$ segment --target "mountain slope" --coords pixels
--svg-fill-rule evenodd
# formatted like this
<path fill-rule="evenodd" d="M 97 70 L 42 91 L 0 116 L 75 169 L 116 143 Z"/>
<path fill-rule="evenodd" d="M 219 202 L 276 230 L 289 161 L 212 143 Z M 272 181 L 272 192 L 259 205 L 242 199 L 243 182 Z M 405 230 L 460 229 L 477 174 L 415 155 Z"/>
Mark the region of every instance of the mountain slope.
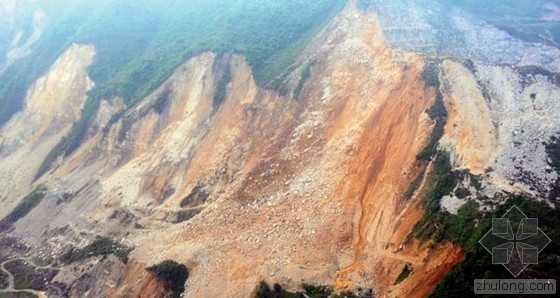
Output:
<path fill-rule="evenodd" d="M 27 259 L 36 277 L 43 269 L 54 270 L 48 284 L 27 283 L 29 292 L 72 297 L 148 297 L 166 294 L 165 284 L 146 268 L 169 259 L 188 266 L 185 297 L 252 297 L 260 281 L 279 283 L 287 290 L 300 290 L 301 283 L 334 285 L 337 290 L 371 289 L 377 294 L 389 297 L 427 297 L 458 262 L 464 266 L 472 252 L 465 244 L 480 232 L 475 223 L 489 218 L 481 212 L 495 208 L 514 193 L 545 202 L 554 209 L 559 179 L 550 159 L 550 138 L 560 131 L 556 107 L 560 97 L 554 61 L 557 49 L 550 45 L 534 44 L 524 50 L 515 46 L 528 43 L 510 35 L 490 35 L 496 40 L 512 43 L 520 58 L 537 47 L 547 63 L 510 61 L 486 56 L 485 41 L 471 41 L 481 49 L 464 56 L 458 52 L 463 45 L 450 44 L 444 56 L 439 45 L 429 50 L 409 40 L 398 42 L 397 37 L 417 33 L 416 23 L 398 35 L 388 23 L 415 14 L 422 23 L 428 11 L 421 0 L 411 2 L 405 15 L 400 4 L 390 6 L 381 1 L 351 2 L 324 27 L 317 23 L 304 30 L 310 38 L 275 71 L 278 79 L 274 85 L 263 84 L 250 52 L 262 49 L 224 51 L 211 47 L 186 56 L 178 55 L 169 66 L 169 74 L 157 78 L 140 92 L 108 92 L 91 103 L 102 81 L 95 74 L 104 45 L 71 44 L 27 90 L 22 111 L 9 118 L 0 131 L 0 197 L 1 273 L 16 275 L 10 265 Z M 458 8 L 454 12 L 453 34 L 466 34 L 459 20 L 471 20 L 477 31 L 498 30 Z M 144 81 L 131 79 L 124 66 L 125 75 L 107 81 L 118 89 Z M 319 4 L 317 18 L 327 22 L 335 6 L 322 11 Z M 544 252 L 554 261 L 555 251 Z M 72 133 L 79 125 L 80 139 Z"/>

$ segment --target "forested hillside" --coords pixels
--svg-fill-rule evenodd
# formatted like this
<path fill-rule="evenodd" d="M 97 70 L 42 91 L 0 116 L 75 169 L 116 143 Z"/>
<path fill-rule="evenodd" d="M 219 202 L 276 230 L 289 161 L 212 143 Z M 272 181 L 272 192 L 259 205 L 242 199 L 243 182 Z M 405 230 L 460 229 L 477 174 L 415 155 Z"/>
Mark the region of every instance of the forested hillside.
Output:
<path fill-rule="evenodd" d="M 336 14 L 346 4 L 344 0 L 295 1 L 291 0 L 281 2 L 268 0 L 253 1 L 205 0 L 157 2 L 155 1 L 86 1 L 66 7 L 50 7 L 51 22 L 30 56 L 12 65 L 0 79 L 0 126 L 9 120 L 12 114 L 21 109 L 27 88 L 37 79 L 71 43 L 94 44 L 98 53 L 88 72 L 96 85 L 90 92 L 81 117 L 75 124 L 69 136 L 62 141 L 49 156 L 43 169 L 57 156 L 71 153 L 83 140 L 89 120 L 95 112 L 101 99 L 109 99 L 116 96 L 122 96 L 127 106 L 131 106 L 157 87 L 166 79 L 176 67 L 187 59 L 203 51 L 213 51 L 219 53 L 240 53 L 245 55 L 254 72 L 258 84 L 267 87 L 275 86 L 278 77 L 287 70 L 312 36 Z"/>

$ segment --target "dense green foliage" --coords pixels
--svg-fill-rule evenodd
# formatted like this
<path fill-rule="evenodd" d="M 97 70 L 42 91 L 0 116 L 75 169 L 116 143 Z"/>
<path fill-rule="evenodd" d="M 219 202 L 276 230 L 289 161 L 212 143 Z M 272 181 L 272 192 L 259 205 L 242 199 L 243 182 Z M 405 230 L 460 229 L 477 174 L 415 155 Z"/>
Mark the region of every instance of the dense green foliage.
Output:
<path fill-rule="evenodd" d="M 172 292 L 172 297 L 177 298 L 185 291 L 184 285 L 189 276 L 189 272 L 186 266 L 178 263 L 172 260 L 167 260 L 155 265 L 145 269 L 152 272 L 156 275 L 157 279 L 163 282 L 165 290 Z"/>
<path fill-rule="evenodd" d="M 61 261 L 66 263 L 70 263 L 91 257 L 100 256 L 105 256 L 113 254 L 119 258 L 122 262 L 126 263 L 128 260 L 128 254 L 132 250 L 109 238 L 105 237 L 98 237 L 95 241 L 85 247 L 81 249 L 72 248 L 63 255 L 61 257 Z"/>
<path fill-rule="evenodd" d="M 471 296 L 473 280 L 479 278 L 511 278 L 511 274 L 501 265 L 493 265 L 491 256 L 478 241 L 491 229 L 492 218 L 501 217 L 509 208 L 515 204 L 529 217 L 539 218 L 539 227 L 553 240 L 539 256 L 539 265 L 531 265 L 518 278 L 560 278 L 560 245 L 560 211 L 549 207 L 546 203 L 520 197 L 511 197 L 504 205 L 499 205 L 491 212 L 480 212 L 476 201 L 471 200 L 461 207 L 456 215 L 441 211 L 439 201 L 443 195 L 448 195 L 463 178 L 468 174 L 475 188 L 480 188 L 480 184 L 476 178 L 468 173 L 452 170 L 447 153 L 438 152 L 433 163 L 433 169 L 428 177 L 427 188 L 423 194 L 422 202 L 425 212 L 422 218 L 415 226 L 411 235 L 422 240 L 432 239 L 437 242 L 450 241 L 460 245 L 466 252 L 466 258 L 454 267 L 444 278 L 432 294 L 432 297 L 450 297 L 454 296 L 463 297 Z M 560 147 L 556 139 L 552 138 L 550 143 L 546 144 L 546 150 L 549 156 L 551 165 L 558 170 L 560 155 L 556 154 Z M 456 196 L 463 196 L 470 195 L 460 188 L 455 191 Z"/>
<path fill-rule="evenodd" d="M 469 237 L 462 241 L 466 251 L 466 258 L 456 265 L 444 278 L 431 295 L 433 297 L 463 297 L 472 296 L 473 284 L 473 279 L 481 279 L 512 278 L 511 274 L 501 265 L 493 265 L 491 255 L 478 241 L 492 228 L 492 218 L 502 217 L 515 203 L 528 217 L 539 218 L 539 228 L 553 240 L 539 255 L 539 265 L 530 265 L 518 278 L 560 278 L 560 210 L 550 208 L 546 203 L 520 197 L 511 197 L 502 205 L 498 205 L 494 211 L 483 216 L 474 230 Z"/>
<path fill-rule="evenodd" d="M 281 285 L 275 283 L 272 290 L 269 285 L 264 281 L 261 281 L 255 295 L 255 298 L 297 298 L 304 297 L 301 293 L 297 293 L 289 292 L 283 289 Z"/>
<path fill-rule="evenodd" d="M 327 286 L 314 286 L 309 284 L 303 283 L 302 286 L 303 292 L 290 292 L 286 291 L 278 284 L 274 285 L 273 289 L 270 289 L 269 285 L 265 281 L 261 281 L 255 297 L 258 298 L 305 298 L 304 294 L 310 298 L 326 298 L 331 297 L 334 291 L 333 287 Z"/>
<path fill-rule="evenodd" d="M 33 50 L 35 54 L 10 67 L 0 81 L 0 125 L 6 122 L 13 113 L 21 109 L 26 90 L 54 61 L 71 43 L 94 44 L 98 53 L 88 71 L 95 84 L 94 89 L 90 91 L 80 119 L 74 125 L 70 133 L 49 154 L 36 176 L 44 174 L 59 155 L 68 155 L 75 151 L 85 138 L 90 120 L 97 110 L 101 99 L 121 95 L 127 106 L 131 106 L 164 82 L 175 68 L 190 57 L 204 51 L 214 51 L 218 53 L 240 53 L 245 55 L 258 84 L 265 87 L 278 86 L 278 78 L 290 68 L 311 37 L 335 15 L 345 4 L 346 0 L 302 0 L 277 1 L 267 0 L 245 1 L 216 0 L 170 1 L 163 3 L 156 1 L 96 1 L 84 0 L 80 5 L 70 5 L 60 13 Z"/>
<path fill-rule="evenodd" d="M 426 85 L 435 88 L 436 98 L 434 103 L 426 112 L 435 123 L 435 125 L 430 135 L 428 142 L 421 152 L 417 155 L 417 159 L 422 160 L 429 160 L 437 153 L 437 145 L 444 133 L 444 128 L 447 121 L 448 114 L 443 101 L 443 95 L 440 90 L 439 71 L 439 61 L 428 61 L 421 75 L 421 79 L 425 81 Z"/>
<path fill-rule="evenodd" d="M 406 264 L 403 268 L 403 269 L 399 275 L 396 279 L 394 284 L 396 285 L 403 281 L 411 274 L 413 270 L 411 264 Z"/>
<path fill-rule="evenodd" d="M 9 229 L 12 225 L 20 219 L 24 217 L 34 208 L 39 204 L 44 197 L 46 193 L 46 187 L 41 185 L 34 190 L 25 197 L 16 207 L 16 208 L 0 221 L 0 232 Z"/>

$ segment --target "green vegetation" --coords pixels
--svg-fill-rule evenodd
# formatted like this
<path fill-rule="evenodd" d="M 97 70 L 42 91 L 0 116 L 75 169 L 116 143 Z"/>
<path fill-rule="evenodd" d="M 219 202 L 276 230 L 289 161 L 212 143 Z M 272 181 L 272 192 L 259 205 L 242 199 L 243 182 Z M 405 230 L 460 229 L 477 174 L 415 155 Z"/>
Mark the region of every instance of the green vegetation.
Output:
<path fill-rule="evenodd" d="M 422 194 L 422 202 L 425 212 L 421 220 L 417 223 L 409 237 L 415 237 L 423 241 L 431 239 L 437 242 L 449 241 L 461 246 L 466 252 L 466 258 L 455 266 L 444 278 L 431 295 L 433 297 L 444 297 L 461 296 L 472 290 L 472 280 L 479 278 L 511 278 L 511 274 L 501 265 L 492 265 L 491 256 L 478 241 L 491 229 L 492 218 L 501 217 L 509 208 L 515 204 L 529 217 L 539 218 L 539 227 L 553 240 L 539 256 L 539 265 L 532 265 L 518 278 L 560 278 L 560 244 L 560 210 L 551 208 L 545 203 L 517 196 L 510 197 L 504 204 L 498 206 L 491 212 L 480 212 L 476 201 L 472 200 L 467 202 L 458 210 L 458 214 L 454 215 L 441 210 L 439 202 L 442 196 L 449 194 L 459 182 L 468 177 L 475 188 L 479 189 L 481 185 L 476 176 L 466 172 L 452 170 L 448 154 L 444 152 L 438 152 L 435 157 L 432 170 L 427 178 L 426 188 Z M 560 156 L 555 154 L 559 148 L 556 139 L 552 138 L 550 143 L 545 145 L 551 164 L 556 170 Z M 469 190 L 460 187 L 454 192 L 457 197 L 465 197 L 471 195 Z"/>
<path fill-rule="evenodd" d="M 283 289 L 278 283 L 274 284 L 274 289 L 270 289 L 269 285 L 265 281 L 261 281 L 255 297 L 258 298 L 305 298 L 304 293 L 307 297 L 314 298 L 326 298 L 331 297 L 334 291 L 333 287 L 327 286 L 314 286 L 309 284 L 303 283 L 302 286 L 303 292 L 288 292 Z"/>
<path fill-rule="evenodd" d="M 44 281 L 51 281 L 55 277 L 59 270 L 45 269 L 37 269 L 33 266 L 27 262 L 23 260 L 17 259 L 18 260 L 11 261 L 5 264 L 5 269 L 9 271 L 13 275 L 14 279 L 14 289 L 30 289 L 40 291 L 47 291 L 47 286 Z"/>
<path fill-rule="evenodd" d="M 85 247 L 81 249 L 72 248 L 61 256 L 61 260 L 65 263 L 70 263 L 78 261 L 84 259 L 97 256 L 106 256 L 112 254 L 119 258 L 125 264 L 128 260 L 128 255 L 132 249 L 126 247 L 119 243 L 109 238 L 105 237 L 98 237 L 95 241 Z"/>
<path fill-rule="evenodd" d="M 205 203 L 209 196 L 209 195 L 203 188 L 202 184 L 199 183 L 199 184 L 194 187 L 189 195 L 182 199 L 183 200 L 179 203 L 181 208 L 186 207 L 195 207 L 201 205 Z"/>
<path fill-rule="evenodd" d="M 549 161 L 549 165 L 560 175 L 560 139 L 552 135 L 549 142 L 545 144 L 545 150 L 547 154 Z M 549 199 L 554 200 L 554 202 L 558 202 L 554 199 L 560 197 L 560 178 L 559 176 L 553 185 L 552 184 L 552 189 L 549 195 Z"/>
<path fill-rule="evenodd" d="M 465 293 L 472 293 L 473 279 L 483 279 L 512 278 L 511 274 L 501 265 L 492 265 L 491 256 L 478 241 L 492 228 L 492 218 L 501 217 L 515 204 L 529 217 L 539 218 L 539 226 L 552 241 L 539 255 L 539 264 L 529 266 L 518 278 L 528 279 L 535 278 L 553 278 L 558 279 L 560 275 L 560 210 L 551 208 L 545 203 L 517 196 L 509 198 L 503 205 L 498 205 L 493 212 L 484 214 L 481 218 L 477 226 L 468 237 L 461 241 L 466 252 L 466 258 L 449 271 L 431 295 L 431 297 L 463 297 Z"/>
<path fill-rule="evenodd" d="M 404 193 L 404 198 L 409 201 L 416 192 L 420 186 L 425 174 L 425 170 L 422 170 L 415 178 L 411 183 Z"/>
<path fill-rule="evenodd" d="M 186 266 L 178 263 L 172 260 L 167 260 L 155 265 L 145 269 L 152 272 L 156 275 L 157 279 L 164 283 L 164 289 L 169 292 L 173 292 L 171 297 L 178 298 L 185 290 L 184 286 L 189 274 L 189 272 Z"/>
<path fill-rule="evenodd" d="M 171 93 L 170 89 L 166 89 L 158 96 L 154 103 L 152 107 L 156 113 L 161 114 L 165 109 L 169 101 L 169 100 Z M 111 120 L 116 121 L 116 120 L 111 119 Z"/>
<path fill-rule="evenodd" d="M 454 192 L 456 197 L 460 199 L 464 199 L 470 196 L 471 195 L 471 191 L 470 193 L 469 189 L 462 187 L 458 187 Z"/>
<path fill-rule="evenodd" d="M 413 229 L 411 235 L 421 240 L 425 241 L 429 239 L 433 239 L 437 242 L 450 241 L 460 245 L 464 244 L 466 239 L 471 235 L 475 227 L 475 220 L 481 217 L 481 213 L 478 210 L 478 203 L 473 200 L 467 202 L 459 209 L 457 216 L 446 211 L 442 211 L 440 207 L 440 201 L 442 197 L 451 193 L 455 187 L 464 177 L 465 173 L 458 171 L 453 171 L 449 161 L 448 153 L 440 152 L 436 155 L 433 165 L 433 169 L 429 175 L 426 185 L 429 185 L 422 197 L 422 204 L 425 211 L 423 216 Z"/>
<path fill-rule="evenodd" d="M 417 156 L 417 160 L 430 160 L 437 152 L 437 145 L 444 133 L 444 128 L 447 121 L 448 114 L 443 101 L 443 95 L 440 90 L 439 71 L 439 61 L 428 61 L 421 75 L 421 79 L 424 80 L 427 86 L 434 87 L 436 92 L 436 99 L 434 103 L 426 112 L 435 123 L 435 126 L 432 131 L 428 142 L 421 152 Z"/>
<path fill-rule="evenodd" d="M 294 98 L 298 98 L 305 83 L 311 76 L 311 68 L 315 63 L 315 61 L 311 61 L 313 62 L 308 63 L 303 70 L 299 81 L 294 91 Z"/>
<path fill-rule="evenodd" d="M 96 85 L 89 93 L 80 119 L 74 124 L 70 133 L 50 152 L 37 173 L 36 178 L 47 172 L 58 156 L 66 156 L 74 152 L 86 137 L 90 121 L 97 110 L 101 99 L 121 95 L 129 108 L 164 82 L 176 67 L 192 56 L 204 51 L 213 51 L 219 53 L 239 53 L 245 55 L 258 84 L 265 87 L 278 87 L 282 82 L 278 81 L 291 67 L 297 57 L 315 33 L 344 7 L 346 0 L 286 1 L 258 0 L 254 1 L 205 0 L 175 1 L 163 5 L 149 1 L 86 1 L 81 5 L 70 5 L 49 28 L 33 50 L 37 53 L 9 68 L 0 83 L 0 126 L 4 123 L 17 111 L 21 109 L 26 90 L 54 61 L 71 43 L 95 44 L 97 54 L 88 71 Z M 217 104 L 226 92 L 217 92 Z M 228 81 L 225 75 L 224 82 Z"/>
<path fill-rule="evenodd" d="M 334 293 L 334 287 L 322 285 L 320 286 L 316 286 L 305 283 L 302 284 L 302 291 L 292 292 L 286 291 L 279 283 L 275 283 L 272 289 L 265 281 L 261 281 L 256 291 L 255 298 L 303 298 L 307 297 L 312 298 L 350 298 L 373 297 L 372 293 L 360 295 L 348 290 L 338 293 Z M 357 290 L 361 292 L 361 289 Z"/>
<path fill-rule="evenodd" d="M 395 281 L 394 285 L 395 284 L 396 285 L 400 283 L 406 279 L 413 271 L 412 265 L 410 264 L 406 264 L 403 268 L 402 272 L 399 275 Z"/>
<path fill-rule="evenodd" d="M 271 289 L 269 285 L 264 281 L 261 281 L 255 295 L 255 298 L 299 298 L 304 296 L 301 293 L 297 294 L 299 293 L 288 292 L 283 289 L 282 286 L 277 283 L 274 284 L 273 289 Z"/>
<path fill-rule="evenodd" d="M 231 81 L 231 67 L 228 63 L 224 69 L 223 73 L 218 81 L 216 86 L 215 89 L 215 93 L 213 99 L 213 107 L 215 110 L 219 108 L 225 99 L 226 97 L 227 90 L 227 86 Z"/>
<path fill-rule="evenodd" d="M 557 137 L 553 136 L 552 138 L 551 136 L 550 142 L 545 144 L 545 150 L 550 160 L 549 165 L 553 167 L 556 171 L 560 173 L 560 141 Z"/>
<path fill-rule="evenodd" d="M 324 298 L 328 297 L 334 292 L 334 288 L 331 286 L 327 286 L 323 285 L 315 286 L 309 284 L 303 283 L 302 286 L 303 289 L 305 294 L 311 298 Z"/>
<path fill-rule="evenodd" d="M 101 100 L 97 100 L 89 96 L 84 105 L 81 116 L 72 126 L 70 133 L 62 138 L 60 142 L 50 151 L 40 166 L 33 180 L 37 179 L 48 171 L 52 163 L 61 155 L 67 156 L 73 152 L 80 146 L 86 135 L 89 123 L 99 106 Z"/>
<path fill-rule="evenodd" d="M 9 229 L 12 225 L 20 219 L 24 217 L 34 208 L 39 204 L 44 197 L 47 190 L 43 185 L 39 186 L 25 197 L 12 212 L 9 213 L 4 219 L 0 220 L 0 232 Z"/>

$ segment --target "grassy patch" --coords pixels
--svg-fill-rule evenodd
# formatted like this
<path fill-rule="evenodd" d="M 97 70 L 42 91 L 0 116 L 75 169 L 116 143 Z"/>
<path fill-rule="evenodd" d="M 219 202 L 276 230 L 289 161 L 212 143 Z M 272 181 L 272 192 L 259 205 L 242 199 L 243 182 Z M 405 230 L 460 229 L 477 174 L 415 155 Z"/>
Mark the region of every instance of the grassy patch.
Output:
<path fill-rule="evenodd" d="M 83 248 L 82 249 L 72 248 L 61 256 L 61 260 L 65 263 L 70 263 L 74 262 L 91 257 L 100 256 L 106 256 L 112 254 L 116 256 L 125 264 L 128 260 L 128 254 L 130 253 L 131 249 L 109 238 L 105 237 L 98 237 L 95 241 Z"/>
<path fill-rule="evenodd" d="M 155 274 L 158 280 L 162 281 L 164 285 L 166 291 L 172 292 L 172 297 L 179 297 L 185 291 L 184 284 L 188 277 L 189 273 L 187 267 L 172 260 L 167 260 L 155 265 L 145 269 Z"/>
<path fill-rule="evenodd" d="M 406 279 L 413 271 L 412 265 L 410 264 L 406 264 L 403 268 L 403 269 L 395 281 L 394 285 L 396 285 L 400 283 Z"/>
<path fill-rule="evenodd" d="M 0 232 L 8 229 L 16 222 L 20 219 L 24 217 L 34 208 L 39 204 L 44 197 L 46 193 L 46 187 L 41 185 L 34 190 L 25 197 L 16 207 L 16 208 L 3 219 L 0 222 Z"/>

